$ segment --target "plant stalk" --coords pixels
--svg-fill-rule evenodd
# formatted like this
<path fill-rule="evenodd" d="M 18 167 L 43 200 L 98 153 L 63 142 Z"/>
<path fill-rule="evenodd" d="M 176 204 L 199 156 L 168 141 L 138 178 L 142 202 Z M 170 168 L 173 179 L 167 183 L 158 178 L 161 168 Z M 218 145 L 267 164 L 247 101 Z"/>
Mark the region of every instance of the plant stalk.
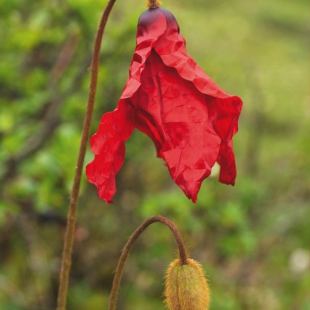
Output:
<path fill-rule="evenodd" d="M 177 243 L 179 252 L 179 257 L 182 265 L 187 264 L 187 255 L 183 240 L 180 233 L 175 225 L 170 221 L 166 218 L 161 216 L 154 216 L 144 221 L 134 232 L 130 237 L 123 249 L 120 257 L 118 263 L 115 273 L 111 291 L 110 298 L 109 306 L 108 310 L 116 310 L 117 300 L 120 284 L 124 269 L 125 264 L 134 243 L 144 230 L 150 225 L 155 222 L 159 222 L 169 227 L 173 234 Z"/>
<path fill-rule="evenodd" d="M 107 21 L 110 13 L 116 0 L 110 0 L 107 4 L 102 15 L 97 31 L 93 51 L 93 56 L 91 66 L 91 74 L 88 98 L 87 107 L 85 115 L 81 138 L 80 147 L 77 160 L 73 184 L 70 197 L 70 201 L 67 219 L 67 223 L 64 241 L 60 274 L 60 282 L 59 286 L 56 310 L 65 310 L 66 306 L 69 276 L 71 266 L 73 245 L 77 214 L 77 206 L 84 160 L 88 143 L 90 128 L 94 106 L 98 77 L 99 61 L 102 38 Z"/>

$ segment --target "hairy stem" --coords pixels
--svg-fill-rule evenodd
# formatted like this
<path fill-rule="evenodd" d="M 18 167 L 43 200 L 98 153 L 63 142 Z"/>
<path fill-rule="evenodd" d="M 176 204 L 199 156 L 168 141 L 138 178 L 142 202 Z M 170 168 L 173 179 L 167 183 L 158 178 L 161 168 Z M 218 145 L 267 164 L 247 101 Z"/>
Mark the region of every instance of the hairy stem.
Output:
<path fill-rule="evenodd" d="M 91 75 L 88 99 L 87 107 L 82 132 L 80 145 L 72 189 L 71 191 L 69 208 L 67 217 L 67 221 L 61 267 L 60 276 L 60 281 L 57 302 L 57 306 L 56 310 L 65 310 L 66 308 L 67 293 L 68 289 L 69 275 L 71 266 L 73 242 L 74 242 L 74 236 L 77 214 L 77 204 L 79 196 L 81 177 L 83 169 L 83 165 L 88 142 L 90 128 L 94 105 L 97 86 L 99 61 L 100 52 L 102 39 L 105 27 L 110 13 L 116 0 L 110 0 L 106 6 L 101 18 L 96 35 L 93 52 L 93 56 L 91 66 Z"/>
<path fill-rule="evenodd" d="M 123 272 L 126 261 L 130 253 L 132 247 L 134 243 L 144 230 L 150 225 L 155 222 L 159 222 L 169 227 L 173 234 L 177 243 L 179 252 L 179 257 L 183 265 L 187 264 L 187 255 L 184 244 L 180 233 L 177 228 L 172 222 L 165 218 L 161 216 L 155 216 L 150 218 L 145 221 L 136 229 L 127 242 L 122 251 L 121 255 L 119 259 L 114 278 L 111 291 L 110 297 L 109 310 L 116 310 L 117 300 L 118 293 Z"/>

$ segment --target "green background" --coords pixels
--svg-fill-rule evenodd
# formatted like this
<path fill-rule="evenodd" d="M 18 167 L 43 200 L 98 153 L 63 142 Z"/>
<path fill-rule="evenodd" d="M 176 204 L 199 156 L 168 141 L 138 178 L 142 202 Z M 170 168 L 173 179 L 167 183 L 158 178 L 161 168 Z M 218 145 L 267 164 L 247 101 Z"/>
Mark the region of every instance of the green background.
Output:
<path fill-rule="evenodd" d="M 254 1 L 164 0 L 164 7 L 173 13 L 187 42 L 188 52 L 216 83 L 229 93 L 240 96 L 244 102 L 238 133 L 234 138 L 238 174 L 235 187 L 227 186 L 217 182 L 217 171 L 203 183 L 196 204 L 191 203 L 173 182 L 163 162 L 155 157 L 155 149 L 149 138 L 136 130 L 128 141 L 125 163 L 117 177 L 117 193 L 112 206 L 98 200 L 95 187 L 83 177 L 67 309 L 86 310 L 107 309 L 109 291 L 120 251 L 131 233 L 147 217 L 160 214 L 175 222 L 182 233 L 192 257 L 203 265 L 212 291 L 211 310 L 310 310 L 310 277 L 309 273 L 310 171 L 309 56 L 308 50 L 309 22 L 307 1 L 269 0 Z M 95 31 L 106 0 L 26 0 L 0 0 L 0 7 L 0 257 L 0 308 L 6 310 L 44 310 L 55 309 L 64 228 L 88 92 L 90 62 Z M 177 257 L 176 245 L 168 229 L 160 224 L 153 224 L 136 243 L 127 264 L 120 293 L 118 310 L 165 310 L 163 300 L 164 274 L 169 263 Z M 146 7 L 144 1 L 130 1 L 118 0 L 109 19 L 103 41 L 97 100 L 91 131 L 95 132 L 102 114 L 114 109 L 126 80 L 134 48 L 137 20 Z M 94 158 L 88 149 L 86 163 Z"/>

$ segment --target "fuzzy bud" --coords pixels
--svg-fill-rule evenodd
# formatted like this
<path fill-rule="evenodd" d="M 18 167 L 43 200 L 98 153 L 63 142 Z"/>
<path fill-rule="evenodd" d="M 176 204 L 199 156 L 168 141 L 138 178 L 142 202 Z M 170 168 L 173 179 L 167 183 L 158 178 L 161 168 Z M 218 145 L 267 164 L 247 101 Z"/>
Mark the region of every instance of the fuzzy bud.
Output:
<path fill-rule="evenodd" d="M 168 268 L 166 276 L 165 290 L 166 304 L 170 310 L 209 310 L 210 297 L 209 288 L 203 271 L 200 264 L 192 259 L 187 259 L 186 264 L 182 264 L 180 259 L 177 259 L 172 262 Z"/>

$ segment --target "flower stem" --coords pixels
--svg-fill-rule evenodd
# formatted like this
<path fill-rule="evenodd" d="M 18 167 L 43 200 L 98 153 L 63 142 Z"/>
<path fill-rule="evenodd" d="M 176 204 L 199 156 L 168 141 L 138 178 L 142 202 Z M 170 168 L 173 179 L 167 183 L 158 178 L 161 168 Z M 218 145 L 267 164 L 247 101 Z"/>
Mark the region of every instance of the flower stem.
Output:
<path fill-rule="evenodd" d="M 102 39 L 105 27 L 110 13 L 116 0 L 110 0 L 107 4 L 103 13 L 98 27 L 94 44 L 93 55 L 91 66 L 91 74 L 88 99 L 87 107 L 83 126 L 79 151 L 76 166 L 73 184 L 70 197 L 70 201 L 67 219 L 67 223 L 64 242 L 60 275 L 60 282 L 59 286 L 56 310 L 66 310 L 66 305 L 69 277 L 71 265 L 74 236 L 77 214 L 77 202 L 78 202 L 80 186 L 84 160 L 87 147 L 92 116 L 94 107 L 98 76 L 99 59 Z"/>
<path fill-rule="evenodd" d="M 159 222 L 169 227 L 173 234 L 177 243 L 179 252 L 179 257 L 182 265 L 187 264 L 187 255 L 182 237 L 176 226 L 170 221 L 164 217 L 160 216 L 155 216 L 146 220 L 136 229 L 127 242 L 123 249 L 120 257 L 118 263 L 115 273 L 110 296 L 109 310 L 116 310 L 117 298 L 121 280 L 123 273 L 125 263 L 130 253 L 132 247 L 134 243 L 144 230 L 152 223 Z"/>
<path fill-rule="evenodd" d="M 152 8 L 157 8 L 160 4 L 161 6 L 162 2 L 158 0 L 148 0 L 147 5 L 147 7 Z"/>

